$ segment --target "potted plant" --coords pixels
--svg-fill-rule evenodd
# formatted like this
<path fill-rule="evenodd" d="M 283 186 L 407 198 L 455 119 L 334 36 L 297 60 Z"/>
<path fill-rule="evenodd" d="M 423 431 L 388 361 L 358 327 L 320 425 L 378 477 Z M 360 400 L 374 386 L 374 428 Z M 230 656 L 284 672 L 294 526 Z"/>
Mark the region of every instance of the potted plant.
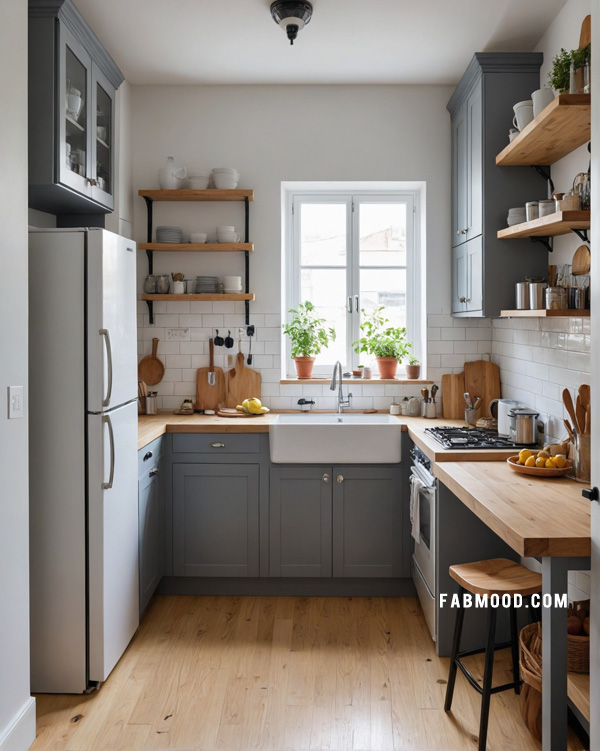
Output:
<path fill-rule="evenodd" d="M 411 355 L 406 366 L 406 375 L 407 379 L 414 380 L 419 379 L 420 375 L 421 368 L 419 360 L 413 355 Z"/>
<path fill-rule="evenodd" d="M 548 76 L 548 81 L 552 89 L 560 93 L 569 93 L 571 84 L 570 80 L 571 64 L 573 64 L 575 75 L 581 79 L 575 86 L 578 91 L 583 88 L 583 79 L 582 70 L 584 65 L 590 61 L 591 49 L 590 45 L 587 45 L 581 49 L 572 50 L 568 52 L 562 47 L 560 53 L 555 56 L 550 70 Z"/>
<path fill-rule="evenodd" d="M 307 379 L 311 377 L 314 363 L 316 356 L 336 338 L 335 329 L 324 327 L 325 319 L 319 317 L 315 307 L 310 301 L 298 304 L 298 309 L 290 309 L 289 313 L 294 315 L 293 319 L 283 327 L 284 333 L 290 337 L 291 345 L 291 355 L 295 362 L 297 377 L 301 379 Z"/>
<path fill-rule="evenodd" d="M 381 306 L 369 314 L 362 308 L 363 319 L 360 328 L 363 335 L 359 340 L 353 343 L 356 353 L 362 352 L 375 356 L 378 366 L 380 379 L 395 379 L 398 362 L 408 355 L 411 346 L 406 337 L 406 329 L 402 327 L 394 327 L 389 325 L 389 320 L 382 314 L 385 307 Z"/>

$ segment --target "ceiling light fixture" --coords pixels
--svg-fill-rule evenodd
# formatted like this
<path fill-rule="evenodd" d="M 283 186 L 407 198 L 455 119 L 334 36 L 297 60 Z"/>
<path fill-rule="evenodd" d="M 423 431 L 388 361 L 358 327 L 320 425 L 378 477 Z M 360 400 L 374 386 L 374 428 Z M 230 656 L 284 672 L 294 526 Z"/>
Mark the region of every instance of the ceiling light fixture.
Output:
<path fill-rule="evenodd" d="M 313 8 L 311 2 L 303 2 L 295 0 L 278 0 L 271 4 L 270 10 L 273 20 L 286 32 L 292 46 L 299 31 L 311 20 Z"/>

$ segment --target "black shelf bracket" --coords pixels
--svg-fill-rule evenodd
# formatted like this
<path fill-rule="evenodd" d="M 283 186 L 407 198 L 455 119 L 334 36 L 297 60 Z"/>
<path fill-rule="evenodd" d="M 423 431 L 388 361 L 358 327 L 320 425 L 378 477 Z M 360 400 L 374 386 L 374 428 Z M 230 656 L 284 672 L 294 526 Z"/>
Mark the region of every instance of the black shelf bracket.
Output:
<path fill-rule="evenodd" d="M 577 235 L 583 242 L 588 243 L 590 242 L 589 233 L 588 229 L 581 229 L 571 228 L 571 231 Z"/>
<path fill-rule="evenodd" d="M 249 243 L 249 199 L 247 195 L 244 199 L 245 227 L 245 243 Z M 245 250 L 245 291 L 247 295 L 249 292 L 249 251 Z M 245 300 L 245 323 L 247 327 L 249 324 L 249 301 Z"/>
<path fill-rule="evenodd" d="M 147 211 L 147 242 L 152 243 L 153 221 L 153 199 L 144 195 Z M 146 252 L 148 261 L 148 273 L 149 275 L 153 274 L 153 252 L 147 248 Z M 149 322 L 152 326 L 154 322 L 153 305 L 153 301 L 146 301 L 147 303 L 149 314 Z"/>
<path fill-rule="evenodd" d="M 549 168 L 543 166 L 535 165 L 531 165 L 531 169 L 535 171 L 545 180 L 546 180 L 549 186 L 551 196 L 555 191 L 555 187 L 553 182 L 551 176 Z"/>
<path fill-rule="evenodd" d="M 546 236 L 546 237 L 531 236 L 530 239 L 532 242 L 536 242 L 541 244 L 545 247 L 548 252 L 553 252 L 553 248 L 550 242 L 550 237 Z"/>

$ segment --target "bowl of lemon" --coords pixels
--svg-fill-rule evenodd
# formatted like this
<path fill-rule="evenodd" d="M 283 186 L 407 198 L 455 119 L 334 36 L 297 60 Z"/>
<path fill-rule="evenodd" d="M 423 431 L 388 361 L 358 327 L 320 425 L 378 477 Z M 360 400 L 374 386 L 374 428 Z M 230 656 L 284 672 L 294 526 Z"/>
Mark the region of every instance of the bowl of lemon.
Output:
<path fill-rule="evenodd" d="M 548 447 L 539 451 L 527 449 L 522 449 L 518 456 L 508 457 L 507 462 L 511 469 L 519 473 L 532 476 L 545 477 L 558 477 L 563 476 L 572 471 L 572 462 L 563 454 L 558 454 L 552 455 L 552 449 L 547 450 Z"/>

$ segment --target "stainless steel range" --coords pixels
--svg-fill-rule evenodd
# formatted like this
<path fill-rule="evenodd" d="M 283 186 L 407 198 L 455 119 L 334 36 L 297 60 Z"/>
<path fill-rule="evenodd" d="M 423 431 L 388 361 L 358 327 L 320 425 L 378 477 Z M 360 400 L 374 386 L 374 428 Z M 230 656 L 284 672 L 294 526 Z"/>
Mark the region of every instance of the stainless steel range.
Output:
<path fill-rule="evenodd" d="M 499 436 L 496 431 L 476 428 L 444 426 L 440 427 L 426 428 L 425 432 L 430 435 L 446 449 L 507 449 L 527 447 L 529 445 L 512 442 L 508 437 Z"/>

